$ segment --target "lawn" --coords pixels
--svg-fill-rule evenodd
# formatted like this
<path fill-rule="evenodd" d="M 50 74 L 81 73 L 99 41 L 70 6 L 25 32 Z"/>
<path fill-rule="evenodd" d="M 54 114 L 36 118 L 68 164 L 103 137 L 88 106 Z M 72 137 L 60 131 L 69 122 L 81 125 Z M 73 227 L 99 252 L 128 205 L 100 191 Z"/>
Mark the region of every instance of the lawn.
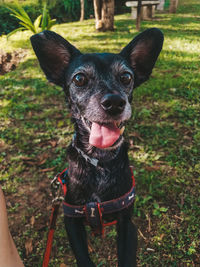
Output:
<path fill-rule="evenodd" d="M 132 118 L 126 128 L 127 139 L 130 144 L 129 156 L 134 169 L 137 186 L 137 196 L 133 213 L 133 219 L 138 227 L 139 244 L 138 255 L 138 266 L 199 266 L 200 258 L 199 236 L 200 222 L 200 153 L 200 33 L 200 2 L 196 0 L 180 0 L 180 4 L 177 14 L 157 13 L 155 19 L 151 21 L 143 21 L 141 25 L 141 31 L 147 28 L 156 27 L 160 28 L 166 36 L 163 49 L 150 80 L 134 91 L 133 100 L 133 111 Z M 5 36 L 0 37 L 0 48 L 6 51 L 22 50 L 26 55 L 23 60 L 15 70 L 0 77 L 0 183 L 6 195 L 10 229 L 25 265 L 29 267 L 41 266 L 42 257 L 45 245 L 51 206 L 51 200 L 49 184 L 54 175 L 66 167 L 66 148 L 70 141 L 73 133 L 73 127 L 70 121 L 70 116 L 65 105 L 64 95 L 61 89 L 48 83 L 45 78 L 31 49 L 29 38 L 32 34 L 28 32 L 21 32 L 14 35 L 7 40 Z M 97 33 L 94 29 L 94 20 L 56 25 L 53 29 L 75 45 L 83 52 L 119 52 L 137 33 L 135 29 L 135 22 L 129 19 L 130 14 L 115 16 L 115 31 L 107 33 Z M 95 263 L 99 266 L 117 266 L 115 239 L 116 233 L 114 228 L 107 228 L 105 239 L 93 238 L 89 233 L 89 250 Z M 53 249 L 50 266 L 60 266 L 64 261 L 67 266 L 76 266 L 64 228 L 62 211 L 60 213 L 53 245 Z"/>

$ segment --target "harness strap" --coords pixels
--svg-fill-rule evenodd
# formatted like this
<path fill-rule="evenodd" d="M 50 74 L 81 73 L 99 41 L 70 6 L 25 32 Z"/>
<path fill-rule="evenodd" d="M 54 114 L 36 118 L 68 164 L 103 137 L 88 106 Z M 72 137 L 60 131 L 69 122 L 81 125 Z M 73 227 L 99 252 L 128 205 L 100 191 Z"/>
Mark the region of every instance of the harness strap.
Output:
<path fill-rule="evenodd" d="M 87 223 L 91 226 L 93 232 L 96 233 L 102 233 L 103 224 L 102 219 L 102 214 L 99 203 L 95 202 L 90 202 L 85 205 L 85 214 Z"/>
<path fill-rule="evenodd" d="M 118 198 L 109 201 L 101 202 L 90 202 L 85 204 L 87 205 L 72 205 L 64 201 L 63 200 L 63 205 L 64 215 L 68 217 L 81 218 L 85 218 L 88 225 L 89 224 L 90 225 L 94 233 L 103 233 L 104 229 L 103 228 L 108 225 L 116 224 L 118 222 L 116 221 L 115 221 L 107 223 L 103 223 L 102 215 L 107 214 L 119 211 L 129 207 L 134 201 L 135 199 L 135 181 L 132 170 L 131 168 L 132 180 L 132 186 L 130 190 L 124 195 Z M 65 178 L 66 176 L 67 170 L 65 170 Z M 64 192 L 64 185 L 62 182 L 63 190 Z M 63 176 L 64 172 L 62 172 Z M 57 177 L 61 177 L 60 175 Z"/>
<path fill-rule="evenodd" d="M 102 213 L 104 214 L 108 214 L 114 212 L 116 212 L 128 207 L 129 206 L 134 202 L 135 198 L 135 187 L 131 187 L 133 188 L 128 193 L 121 197 L 120 198 L 104 202 L 98 203 L 98 202 L 92 202 L 85 205 L 78 206 L 76 205 L 72 205 L 64 201 L 63 203 L 64 215 L 68 216 L 69 217 L 75 217 L 79 218 L 87 216 L 86 215 L 86 207 L 88 210 L 88 207 L 97 205 L 97 203 L 99 204 L 99 207 Z M 93 206 L 92 210 L 94 208 Z"/>

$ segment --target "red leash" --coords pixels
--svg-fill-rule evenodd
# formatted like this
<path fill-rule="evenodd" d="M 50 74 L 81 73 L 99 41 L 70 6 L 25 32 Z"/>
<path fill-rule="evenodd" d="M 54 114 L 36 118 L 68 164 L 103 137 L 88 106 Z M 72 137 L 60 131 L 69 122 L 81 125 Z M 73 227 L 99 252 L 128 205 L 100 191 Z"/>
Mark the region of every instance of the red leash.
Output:
<path fill-rule="evenodd" d="M 48 235 L 46 246 L 45 255 L 44 253 L 43 263 L 42 267 L 48 267 L 51 251 L 53 241 L 53 237 L 56 226 L 56 220 L 57 218 L 60 205 L 60 203 L 53 205 L 51 215 L 50 222 L 50 226 L 49 230 Z"/>
<path fill-rule="evenodd" d="M 65 199 L 61 196 L 62 194 L 62 189 L 60 186 L 60 182 L 58 181 L 57 180 L 60 175 L 61 174 L 59 174 L 55 176 L 51 183 L 51 188 L 52 194 L 54 198 L 52 202 L 53 203 L 52 208 L 52 210 L 50 220 L 50 225 L 47 240 L 45 252 L 44 254 L 42 267 L 48 267 L 52 246 L 53 241 L 53 237 L 56 227 L 56 222 L 59 210 L 59 209 L 61 202 Z M 64 169 L 63 173 L 65 171 Z"/>

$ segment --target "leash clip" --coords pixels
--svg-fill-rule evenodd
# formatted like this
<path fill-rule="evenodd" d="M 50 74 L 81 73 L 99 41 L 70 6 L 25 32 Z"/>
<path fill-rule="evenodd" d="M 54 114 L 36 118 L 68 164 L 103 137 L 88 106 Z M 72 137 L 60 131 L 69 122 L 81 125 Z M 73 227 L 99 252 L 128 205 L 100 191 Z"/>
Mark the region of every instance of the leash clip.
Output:
<path fill-rule="evenodd" d="M 53 197 L 52 203 L 54 204 L 62 202 L 64 199 L 63 195 L 62 197 L 63 192 L 62 191 L 62 187 L 59 181 L 58 182 L 59 173 L 52 179 L 51 184 L 51 190 Z"/>

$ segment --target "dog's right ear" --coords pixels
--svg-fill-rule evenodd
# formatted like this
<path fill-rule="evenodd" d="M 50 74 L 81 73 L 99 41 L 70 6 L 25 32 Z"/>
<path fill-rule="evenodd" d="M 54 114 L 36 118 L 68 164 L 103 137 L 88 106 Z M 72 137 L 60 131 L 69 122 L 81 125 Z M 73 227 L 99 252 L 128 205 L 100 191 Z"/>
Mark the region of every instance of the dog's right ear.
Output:
<path fill-rule="evenodd" d="M 64 80 L 64 73 L 70 62 L 73 58 L 81 54 L 81 52 L 59 35 L 54 32 L 50 31 L 44 31 L 40 33 L 33 35 L 31 39 L 32 46 L 37 57 L 39 61 L 40 65 L 46 76 L 48 80 L 58 85 L 63 86 Z"/>

